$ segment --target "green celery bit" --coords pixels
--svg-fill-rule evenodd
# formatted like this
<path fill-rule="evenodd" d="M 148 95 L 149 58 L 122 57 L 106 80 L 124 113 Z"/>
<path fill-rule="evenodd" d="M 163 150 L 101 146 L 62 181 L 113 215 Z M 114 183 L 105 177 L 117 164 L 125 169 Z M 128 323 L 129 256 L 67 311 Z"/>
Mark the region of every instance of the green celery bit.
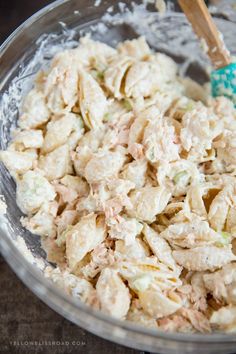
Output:
<path fill-rule="evenodd" d="M 224 244 L 228 244 L 231 238 L 231 234 L 227 232 L 221 232 L 221 235 L 224 241 Z"/>
<path fill-rule="evenodd" d="M 231 238 L 231 234 L 227 232 L 220 232 L 220 234 L 222 238 L 220 241 L 216 242 L 216 246 L 219 247 L 224 247 L 224 246 L 229 244 Z"/>
<path fill-rule="evenodd" d="M 124 99 L 123 102 L 124 108 L 128 110 L 129 111 L 133 110 L 132 109 L 132 106 L 129 100 L 128 99 Z"/>
<path fill-rule="evenodd" d="M 174 183 L 174 184 L 178 184 L 178 183 L 182 177 L 186 176 L 188 174 L 187 171 L 183 170 L 184 171 L 181 171 L 175 175 L 173 179 Z"/>
<path fill-rule="evenodd" d="M 97 76 L 99 80 L 103 80 L 104 78 L 104 71 L 98 71 L 97 74 Z"/>
<path fill-rule="evenodd" d="M 187 112 L 192 111 L 194 107 L 193 102 L 189 101 L 186 106 L 185 108 L 184 106 L 184 111 Z"/>
<path fill-rule="evenodd" d="M 110 121 L 112 118 L 112 117 L 111 113 L 107 112 L 104 116 L 103 121 L 106 122 Z"/>
<path fill-rule="evenodd" d="M 103 71 L 99 71 L 94 69 L 92 70 L 90 71 L 92 72 L 90 72 L 94 79 L 99 80 L 103 80 L 104 78 L 104 73 Z"/>

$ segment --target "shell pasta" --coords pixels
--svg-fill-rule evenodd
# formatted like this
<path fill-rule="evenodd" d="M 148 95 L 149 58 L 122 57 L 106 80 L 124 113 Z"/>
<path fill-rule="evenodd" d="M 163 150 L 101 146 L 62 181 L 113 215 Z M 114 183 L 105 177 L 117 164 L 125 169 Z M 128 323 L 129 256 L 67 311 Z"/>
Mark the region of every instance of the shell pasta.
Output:
<path fill-rule="evenodd" d="M 78 300 L 119 319 L 131 321 L 144 326 L 169 331 L 191 332 L 236 331 L 236 112 L 233 104 L 224 97 L 211 98 L 206 85 L 199 88 L 199 100 L 193 92 L 194 81 L 179 77 L 177 64 L 166 55 L 152 51 L 143 37 L 119 43 L 116 49 L 87 37 L 82 38 L 77 48 L 63 51 L 54 57 L 49 67 L 38 74 L 33 88 L 23 100 L 18 126 L 6 151 L 0 151 L 0 158 L 16 182 L 16 201 L 24 215 L 21 219 L 22 225 L 32 233 L 40 235 L 48 260 L 57 266 L 46 266 L 45 276 Z"/>

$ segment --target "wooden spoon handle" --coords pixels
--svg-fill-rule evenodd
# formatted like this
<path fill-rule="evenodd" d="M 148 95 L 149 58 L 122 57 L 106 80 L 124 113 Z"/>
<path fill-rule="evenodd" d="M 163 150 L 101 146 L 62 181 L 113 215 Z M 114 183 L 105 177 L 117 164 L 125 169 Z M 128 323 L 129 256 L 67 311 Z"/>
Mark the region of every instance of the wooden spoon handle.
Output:
<path fill-rule="evenodd" d="M 226 48 L 224 44 L 223 40 L 209 12 L 204 0 L 178 0 L 179 4 L 192 26 L 194 31 L 200 39 L 204 39 L 207 45 L 208 49 L 208 55 L 210 58 L 215 69 L 218 69 L 229 65 L 231 61 L 230 54 Z"/>

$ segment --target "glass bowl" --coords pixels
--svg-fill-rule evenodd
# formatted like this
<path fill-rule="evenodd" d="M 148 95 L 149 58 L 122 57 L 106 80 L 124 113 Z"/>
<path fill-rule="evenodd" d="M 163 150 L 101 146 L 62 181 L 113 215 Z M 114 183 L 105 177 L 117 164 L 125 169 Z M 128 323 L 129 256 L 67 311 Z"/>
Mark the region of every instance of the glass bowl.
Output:
<path fill-rule="evenodd" d="M 43 9 L 30 18 L 17 29 L 5 42 L 0 49 L 1 70 L 0 75 L 0 149 L 5 149 L 10 138 L 11 129 L 16 125 L 21 98 L 30 89 L 35 74 L 41 66 L 45 66 L 55 53 L 65 48 L 75 47 L 80 36 L 89 33 L 96 39 L 101 40 L 113 45 L 122 40 L 144 34 L 153 48 L 171 56 L 179 63 L 181 73 L 186 73 L 201 83 L 207 81 L 207 74 L 205 68 L 209 63 L 184 16 L 178 12 L 175 2 L 168 1 L 168 11 L 163 14 L 158 14 L 153 6 L 147 1 L 146 5 L 139 1 L 133 1 L 123 0 L 122 4 L 114 0 L 95 1 L 91 0 L 58 0 Z M 64 293 L 43 276 L 43 269 L 47 263 L 45 259 L 45 252 L 41 249 L 39 237 L 32 235 L 21 226 L 20 219 L 22 214 L 16 204 L 15 195 L 15 184 L 2 163 L 0 167 L 1 185 L 0 197 L 6 201 L 7 209 L 5 214 L 0 212 L 0 240 L 1 252 L 10 266 L 23 282 L 43 301 L 56 311 L 71 321 L 103 338 L 128 346 L 151 352 L 166 353 L 231 353 L 236 352 L 236 336 L 232 334 L 214 333 L 210 335 L 170 333 L 144 328 L 129 322 L 122 322 L 92 309 Z M 227 0 L 227 13 L 221 14 L 217 7 L 213 8 L 218 26 L 223 33 L 227 45 L 233 54 L 235 39 L 235 14 L 229 10 L 229 0 Z M 220 3 L 221 9 L 225 8 Z"/>

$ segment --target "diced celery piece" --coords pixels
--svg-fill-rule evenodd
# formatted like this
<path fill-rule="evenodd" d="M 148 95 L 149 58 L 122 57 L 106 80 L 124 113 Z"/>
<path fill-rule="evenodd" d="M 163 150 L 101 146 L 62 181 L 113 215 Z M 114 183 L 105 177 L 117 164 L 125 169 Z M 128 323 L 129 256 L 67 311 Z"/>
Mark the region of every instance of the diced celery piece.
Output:
<path fill-rule="evenodd" d="M 187 171 L 184 170 L 179 172 L 174 176 L 173 180 L 174 182 L 174 184 L 178 184 L 178 183 L 182 177 L 186 176 L 188 174 Z"/>
<path fill-rule="evenodd" d="M 129 100 L 128 99 L 124 99 L 123 102 L 124 108 L 128 110 L 129 111 L 133 110 L 132 109 L 132 106 Z"/>

